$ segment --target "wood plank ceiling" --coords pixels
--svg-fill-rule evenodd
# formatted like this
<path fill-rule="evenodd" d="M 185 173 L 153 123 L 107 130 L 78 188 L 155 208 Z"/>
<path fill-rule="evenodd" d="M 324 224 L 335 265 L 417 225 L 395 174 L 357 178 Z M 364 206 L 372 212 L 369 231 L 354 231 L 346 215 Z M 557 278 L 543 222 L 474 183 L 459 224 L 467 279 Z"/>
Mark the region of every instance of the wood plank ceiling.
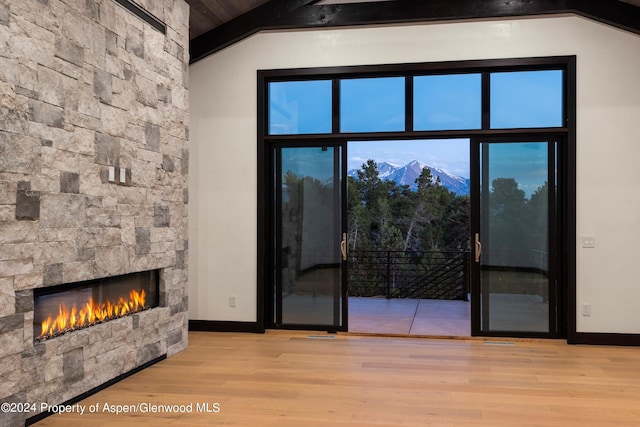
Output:
<path fill-rule="evenodd" d="M 189 35 L 191 40 L 243 14 L 248 12 L 270 0 L 186 0 L 190 7 L 190 22 Z"/>
<path fill-rule="evenodd" d="M 575 13 L 640 35 L 640 0 L 422 0 L 186 0 L 190 7 L 190 34 L 192 63 L 261 30 L 270 29 L 282 29 L 390 23 L 395 22 L 413 22 L 458 19 L 541 15 L 559 13 Z"/>

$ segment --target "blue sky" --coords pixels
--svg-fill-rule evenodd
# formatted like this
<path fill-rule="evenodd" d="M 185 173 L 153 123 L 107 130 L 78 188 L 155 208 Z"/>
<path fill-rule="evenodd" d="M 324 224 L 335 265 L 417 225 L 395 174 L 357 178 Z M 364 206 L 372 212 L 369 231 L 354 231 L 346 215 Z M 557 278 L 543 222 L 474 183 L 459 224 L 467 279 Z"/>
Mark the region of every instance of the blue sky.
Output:
<path fill-rule="evenodd" d="M 341 108 L 341 132 L 365 132 L 404 131 L 405 121 L 405 77 L 388 77 L 383 78 L 347 79 L 341 81 Z"/>
<path fill-rule="evenodd" d="M 470 166 L 469 139 L 442 139 L 440 140 L 413 140 L 349 142 L 347 147 L 348 159 L 348 170 L 359 168 L 369 159 L 374 159 L 377 163 L 385 162 L 398 166 L 403 166 L 413 160 L 417 160 L 430 166 L 442 169 L 451 174 L 468 178 Z"/>
<path fill-rule="evenodd" d="M 489 150 L 489 160 L 490 166 L 489 181 L 491 182 L 496 178 L 514 178 L 518 184 L 519 189 L 523 190 L 528 197 L 544 184 L 548 177 L 548 149 L 546 143 L 525 142 L 527 143 L 491 144 Z"/>

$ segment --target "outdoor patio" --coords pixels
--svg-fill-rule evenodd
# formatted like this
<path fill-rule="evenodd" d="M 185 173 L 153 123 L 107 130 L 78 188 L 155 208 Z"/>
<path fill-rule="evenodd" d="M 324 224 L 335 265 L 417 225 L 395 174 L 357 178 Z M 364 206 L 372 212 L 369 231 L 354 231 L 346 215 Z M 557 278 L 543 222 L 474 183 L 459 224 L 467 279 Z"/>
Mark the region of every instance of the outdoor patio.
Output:
<path fill-rule="evenodd" d="M 470 337 L 470 302 L 458 300 L 397 299 L 358 297 L 349 297 L 349 332 L 360 333 L 392 334 L 403 335 L 457 336 Z"/>

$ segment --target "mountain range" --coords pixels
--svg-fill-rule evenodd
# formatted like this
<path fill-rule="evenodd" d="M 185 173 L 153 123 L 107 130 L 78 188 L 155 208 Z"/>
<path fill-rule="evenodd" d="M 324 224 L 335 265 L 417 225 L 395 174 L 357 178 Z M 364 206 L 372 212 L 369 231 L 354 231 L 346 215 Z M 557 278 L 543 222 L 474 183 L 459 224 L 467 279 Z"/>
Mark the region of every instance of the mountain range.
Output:
<path fill-rule="evenodd" d="M 470 182 L 468 178 L 452 175 L 441 169 L 432 167 L 424 164 L 416 160 L 414 160 L 403 166 L 395 166 L 385 162 L 377 163 L 380 180 L 393 181 L 400 185 L 408 185 L 414 191 L 418 190 L 415 181 L 420 175 L 424 168 L 428 168 L 431 172 L 434 182 L 439 177 L 442 185 L 449 190 L 459 195 L 469 195 Z M 360 169 L 353 169 L 348 171 L 348 175 L 357 179 L 357 171 Z"/>

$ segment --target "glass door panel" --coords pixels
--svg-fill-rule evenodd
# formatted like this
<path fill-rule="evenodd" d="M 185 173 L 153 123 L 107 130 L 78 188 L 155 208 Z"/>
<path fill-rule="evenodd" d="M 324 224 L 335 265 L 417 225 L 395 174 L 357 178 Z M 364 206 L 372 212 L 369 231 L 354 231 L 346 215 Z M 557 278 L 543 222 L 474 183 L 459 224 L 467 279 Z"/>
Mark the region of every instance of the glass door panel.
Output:
<path fill-rule="evenodd" d="M 282 146 L 276 148 L 275 159 L 275 255 L 275 270 L 274 327 L 328 330 L 346 330 L 346 288 L 343 284 L 345 275 L 342 249 L 346 250 L 343 240 L 343 152 L 341 145 L 330 146 Z"/>
<path fill-rule="evenodd" d="M 551 237 L 554 233 L 556 222 L 555 211 L 556 189 L 555 144 L 548 141 L 500 142 L 482 142 L 476 147 L 479 166 L 476 179 L 474 231 L 472 235 L 475 264 L 474 284 L 477 304 L 479 334 L 491 335 L 502 332 L 514 335 L 552 335 L 556 333 L 556 321 L 555 274 L 553 263 L 555 251 Z"/>

